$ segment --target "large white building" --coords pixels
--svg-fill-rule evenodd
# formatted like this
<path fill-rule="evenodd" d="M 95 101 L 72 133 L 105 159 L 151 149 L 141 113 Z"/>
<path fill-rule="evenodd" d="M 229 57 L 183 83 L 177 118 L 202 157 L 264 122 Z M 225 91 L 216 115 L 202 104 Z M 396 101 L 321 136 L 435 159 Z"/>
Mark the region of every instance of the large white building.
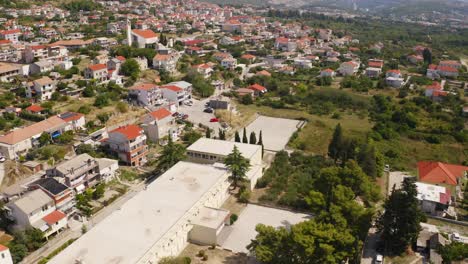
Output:
<path fill-rule="evenodd" d="M 262 147 L 259 145 L 250 144 L 206 138 L 201 138 L 187 148 L 187 156 L 189 161 L 205 164 L 223 163 L 225 158 L 232 152 L 235 146 L 236 146 L 244 158 L 249 159 L 251 167 L 246 175 L 250 183 L 251 190 L 254 188 L 257 181 L 262 175 L 263 164 L 262 155 Z"/>
<path fill-rule="evenodd" d="M 49 264 L 69 264 L 84 263 L 88 264 L 119 263 L 131 264 L 136 263 L 157 263 L 162 257 L 178 255 L 186 246 L 189 238 L 195 241 L 214 241 L 204 232 L 198 232 L 201 226 L 206 226 L 210 235 L 219 234 L 226 220 L 226 213 L 215 208 L 220 207 L 228 197 L 230 183 L 228 179 L 229 174 L 222 164 L 207 165 L 188 162 L 179 162 L 165 173 L 148 185 L 146 189 L 137 194 L 104 220 L 90 230 L 51 260 Z M 205 214 L 217 216 L 205 221 L 200 221 L 200 216 Z M 196 230 L 191 232 L 195 224 Z"/>

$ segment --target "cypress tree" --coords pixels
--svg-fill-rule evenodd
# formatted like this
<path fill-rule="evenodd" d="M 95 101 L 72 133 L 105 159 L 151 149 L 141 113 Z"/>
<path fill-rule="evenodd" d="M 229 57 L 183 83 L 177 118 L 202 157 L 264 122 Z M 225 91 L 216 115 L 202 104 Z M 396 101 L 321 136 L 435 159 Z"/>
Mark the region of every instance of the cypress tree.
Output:
<path fill-rule="evenodd" d="M 205 137 L 207 138 L 211 138 L 211 129 L 209 128 L 208 127 L 205 133 Z"/>
<path fill-rule="evenodd" d="M 226 140 L 226 138 L 225 131 L 224 131 L 221 129 L 219 129 L 219 139 L 222 140 Z"/>
<path fill-rule="evenodd" d="M 240 144 L 241 141 L 240 136 L 238 131 L 236 131 L 235 134 L 235 142 L 239 142 Z"/>
<path fill-rule="evenodd" d="M 257 142 L 255 132 L 252 131 L 250 134 L 249 144 L 257 144 Z"/>
<path fill-rule="evenodd" d="M 343 138 L 342 131 L 340 123 L 335 127 L 335 128 L 332 139 L 328 147 L 328 156 L 333 159 L 334 159 L 335 163 L 339 157 L 341 150 L 340 152 L 343 142 Z"/>
<path fill-rule="evenodd" d="M 247 132 L 246 133 L 246 129 L 244 126 L 243 134 L 242 143 L 248 143 Z"/>
<path fill-rule="evenodd" d="M 262 136 L 262 132 L 261 129 L 259 135 L 259 139 L 257 143 L 257 144 L 262 146 L 262 158 L 264 153 L 264 148 Z"/>

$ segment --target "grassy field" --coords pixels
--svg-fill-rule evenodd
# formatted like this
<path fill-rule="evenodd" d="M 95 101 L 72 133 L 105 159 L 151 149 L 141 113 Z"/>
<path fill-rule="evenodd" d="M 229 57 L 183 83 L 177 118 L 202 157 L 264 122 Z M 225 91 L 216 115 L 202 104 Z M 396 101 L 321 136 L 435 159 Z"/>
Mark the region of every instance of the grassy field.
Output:
<path fill-rule="evenodd" d="M 248 105 L 244 105 L 238 104 L 237 108 L 242 118 L 248 120 L 256 113 L 268 116 L 295 119 L 304 118 L 309 121 L 305 127 L 298 133 L 298 137 L 288 145 L 293 148 L 299 149 L 311 154 L 318 154 L 323 155 L 327 153 L 327 149 L 335 126 L 340 123 L 346 135 L 358 138 L 365 139 L 367 134 L 372 129 L 372 124 L 367 118 L 363 118 L 353 113 L 341 112 L 339 119 L 335 119 L 330 116 L 324 116 L 312 115 L 305 111 L 286 109 L 274 109 L 266 106 Z M 467 159 L 467 148 L 461 144 L 457 143 L 447 144 L 430 144 L 424 141 L 411 140 L 405 137 L 400 137 L 399 139 L 388 141 L 382 141 L 374 142 L 382 154 L 393 153 L 387 158 L 387 162 L 391 165 L 393 169 L 407 170 L 413 172 L 416 170 L 416 162 L 422 160 L 436 160 L 453 163 L 461 163 Z"/>

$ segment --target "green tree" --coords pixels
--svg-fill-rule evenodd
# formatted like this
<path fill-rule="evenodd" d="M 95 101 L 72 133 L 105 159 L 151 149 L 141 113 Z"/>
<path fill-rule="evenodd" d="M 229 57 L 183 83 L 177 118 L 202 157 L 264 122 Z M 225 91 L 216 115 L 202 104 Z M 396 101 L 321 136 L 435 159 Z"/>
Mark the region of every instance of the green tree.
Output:
<path fill-rule="evenodd" d="M 40 145 L 40 146 L 44 146 L 50 144 L 52 141 L 52 139 L 49 133 L 45 132 L 43 132 L 38 139 L 38 141 Z"/>
<path fill-rule="evenodd" d="M 426 48 L 423 51 L 423 56 L 424 62 L 428 64 L 432 64 L 432 51 L 431 53 L 430 49 Z"/>
<path fill-rule="evenodd" d="M 224 163 L 228 169 L 231 175 L 230 177 L 229 177 L 232 182 L 232 185 L 235 190 L 237 188 L 239 183 L 244 181 L 246 178 L 246 174 L 250 167 L 250 162 L 248 158 L 243 157 L 239 150 L 238 149 L 235 145 L 232 151 L 225 159 Z"/>
<path fill-rule="evenodd" d="M 253 130 L 250 134 L 249 144 L 255 144 L 253 145 L 257 144 L 257 142 L 256 135 L 254 131 Z"/>
<path fill-rule="evenodd" d="M 276 264 L 291 263 L 339 263 L 344 262 L 353 256 L 355 252 L 355 238 L 348 230 L 329 224 L 320 223 L 314 220 L 308 220 L 292 226 L 290 231 L 283 227 L 277 229 L 273 227 L 261 224 L 257 225 L 256 230 L 258 233 L 256 237 L 248 246 L 249 251 L 262 263 Z"/>
<path fill-rule="evenodd" d="M 106 123 L 110 118 L 109 114 L 107 113 L 100 113 L 102 114 L 98 114 L 97 117 L 101 124 L 102 125 L 106 125 Z"/>
<path fill-rule="evenodd" d="M 98 199 L 102 198 L 104 196 L 105 190 L 105 184 L 101 183 L 99 184 L 95 187 L 95 189 L 93 193 L 93 199 L 97 200 Z"/>
<path fill-rule="evenodd" d="M 94 106 L 101 108 L 101 107 L 108 106 L 109 104 L 109 99 L 106 94 L 99 94 L 95 99 Z"/>
<path fill-rule="evenodd" d="M 244 126 L 243 132 L 242 143 L 248 143 L 247 132 L 246 133 L 246 129 Z"/>
<path fill-rule="evenodd" d="M 440 253 L 443 260 L 443 263 L 451 263 L 454 261 L 462 261 L 468 258 L 468 244 L 463 243 L 459 242 L 453 242 L 449 244 L 444 246 L 441 246 L 437 249 L 439 253 Z"/>
<path fill-rule="evenodd" d="M 120 70 L 120 72 L 125 76 L 130 77 L 135 80 L 137 80 L 139 76 L 141 69 L 140 71 L 140 67 L 138 63 L 135 59 L 128 59 L 121 65 Z"/>
<path fill-rule="evenodd" d="M 339 122 L 335 128 L 332 139 L 328 147 L 328 156 L 334 160 L 336 164 L 337 159 L 338 160 L 343 142 L 343 138 L 342 129 L 340 124 Z"/>
<path fill-rule="evenodd" d="M 378 171 L 376 153 L 375 147 L 369 144 L 364 144 L 360 149 L 358 156 L 358 160 L 359 164 L 365 173 L 370 176 L 375 178 L 379 175 Z"/>
<path fill-rule="evenodd" d="M 425 215 L 421 212 L 417 198 L 417 191 L 415 183 L 415 179 L 411 177 L 412 178 L 405 178 L 402 185 L 402 188 L 397 190 L 394 188 L 391 194 L 386 201 L 384 205 L 385 210 L 382 216 L 379 218 L 377 223 L 379 231 L 382 232 L 382 236 L 387 252 L 394 254 L 399 255 L 409 248 L 415 243 L 421 229 L 420 222 L 425 219 Z"/>
<path fill-rule="evenodd" d="M 218 136 L 219 134 L 219 139 L 222 140 L 226 140 L 226 135 L 224 130 L 220 129 L 219 128 Z"/>
<path fill-rule="evenodd" d="M 239 142 L 240 144 L 241 141 L 240 136 L 238 131 L 236 131 L 235 134 L 235 142 Z"/>
<path fill-rule="evenodd" d="M 207 138 L 211 138 L 211 129 L 209 128 L 207 128 L 205 132 L 205 137 Z"/>
<path fill-rule="evenodd" d="M 261 129 L 259 135 L 259 139 L 257 143 L 257 144 L 262 146 L 262 157 L 264 153 L 264 148 L 262 136 L 262 132 Z"/>
<path fill-rule="evenodd" d="M 160 159 L 158 161 L 156 169 L 156 172 L 162 172 L 166 171 L 178 162 L 184 159 L 185 159 L 185 149 L 182 145 L 178 144 L 175 144 L 172 140 L 170 136 L 167 144 L 163 148 Z"/>

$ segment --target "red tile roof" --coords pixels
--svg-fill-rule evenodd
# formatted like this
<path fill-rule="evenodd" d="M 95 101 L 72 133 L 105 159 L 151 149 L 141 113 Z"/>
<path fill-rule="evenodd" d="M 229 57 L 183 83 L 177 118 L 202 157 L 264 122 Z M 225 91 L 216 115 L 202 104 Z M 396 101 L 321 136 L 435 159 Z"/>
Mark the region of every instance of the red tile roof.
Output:
<path fill-rule="evenodd" d="M 241 58 L 246 59 L 255 59 L 256 57 L 256 56 L 249 54 L 245 54 L 241 56 Z"/>
<path fill-rule="evenodd" d="M 333 72 L 334 72 L 332 69 L 328 68 L 321 71 L 326 72 L 332 73 Z"/>
<path fill-rule="evenodd" d="M 369 68 L 370 67 L 380 68 L 383 67 L 383 61 L 369 61 L 368 64 Z"/>
<path fill-rule="evenodd" d="M 59 211 L 55 211 L 51 213 L 42 218 L 47 224 L 52 225 L 56 223 L 66 217 L 67 216 L 63 213 Z"/>
<path fill-rule="evenodd" d="M 5 35 L 14 34 L 21 33 L 21 30 L 17 29 L 12 29 L 14 30 L 6 30 L 0 31 L 0 34 Z"/>
<path fill-rule="evenodd" d="M 13 43 L 9 40 L 0 40 L 0 45 L 12 44 L 10 43 Z"/>
<path fill-rule="evenodd" d="M 38 105 L 32 105 L 28 107 L 25 110 L 35 113 L 40 112 L 44 110 L 45 109 Z"/>
<path fill-rule="evenodd" d="M 66 112 L 64 113 L 59 115 L 60 118 L 66 122 L 74 121 L 78 120 L 83 117 L 84 117 L 84 114 L 72 112 Z"/>
<path fill-rule="evenodd" d="M 92 65 L 88 66 L 89 69 L 93 71 L 95 71 L 107 69 L 107 66 L 104 64 L 94 64 L 96 65 Z"/>
<path fill-rule="evenodd" d="M 437 69 L 437 65 L 433 64 L 430 64 L 428 67 L 428 69 L 435 70 Z"/>
<path fill-rule="evenodd" d="M 128 140 L 132 140 L 136 138 L 141 135 L 142 130 L 139 126 L 135 125 L 129 125 L 121 127 L 120 127 L 110 132 L 113 133 L 119 133 L 124 135 Z"/>
<path fill-rule="evenodd" d="M 127 59 L 125 57 L 121 56 L 117 56 L 116 58 L 120 61 L 124 61 Z"/>
<path fill-rule="evenodd" d="M 457 185 L 457 178 L 463 177 L 465 172 L 468 171 L 468 166 L 457 165 L 453 164 L 449 164 L 440 162 L 426 161 L 421 161 L 416 165 L 418 166 L 419 180 L 423 182 L 436 183 L 442 184 L 443 183 L 453 185 Z"/>
<path fill-rule="evenodd" d="M 174 92 L 178 92 L 183 91 L 183 89 L 177 86 L 171 85 L 166 85 L 161 87 L 167 89 L 174 91 Z"/>
<path fill-rule="evenodd" d="M 453 67 L 447 66 L 443 66 L 439 65 L 437 68 L 438 71 L 447 72 L 458 72 L 458 69 L 457 69 Z"/>
<path fill-rule="evenodd" d="M 147 29 L 146 30 L 134 29 L 132 32 L 137 35 L 143 38 L 147 38 L 145 39 L 151 38 L 155 38 L 159 36 L 156 33 L 151 30 Z"/>
<path fill-rule="evenodd" d="M 442 90 L 442 87 L 440 83 L 436 81 L 435 80 L 432 84 L 427 86 L 426 89 L 431 90 Z"/>
<path fill-rule="evenodd" d="M 172 116 L 172 113 L 168 110 L 165 108 L 161 108 L 157 110 L 150 113 L 150 114 L 154 119 L 159 120 L 163 119 L 169 116 Z"/>
<path fill-rule="evenodd" d="M 258 84 L 252 84 L 254 85 L 250 85 L 248 88 L 252 90 L 262 91 L 261 92 L 268 90 L 265 87 Z"/>
<path fill-rule="evenodd" d="M 401 74 L 400 70 L 396 69 L 390 69 L 392 70 L 388 70 L 387 73 L 390 73 Z"/>
<path fill-rule="evenodd" d="M 0 252 L 4 251 L 9 249 L 9 248 L 5 246 L 0 244 Z"/>
<path fill-rule="evenodd" d="M 135 85 L 129 88 L 131 90 L 147 90 L 156 89 L 159 87 L 155 84 L 149 83 L 143 83 L 141 84 Z"/>

